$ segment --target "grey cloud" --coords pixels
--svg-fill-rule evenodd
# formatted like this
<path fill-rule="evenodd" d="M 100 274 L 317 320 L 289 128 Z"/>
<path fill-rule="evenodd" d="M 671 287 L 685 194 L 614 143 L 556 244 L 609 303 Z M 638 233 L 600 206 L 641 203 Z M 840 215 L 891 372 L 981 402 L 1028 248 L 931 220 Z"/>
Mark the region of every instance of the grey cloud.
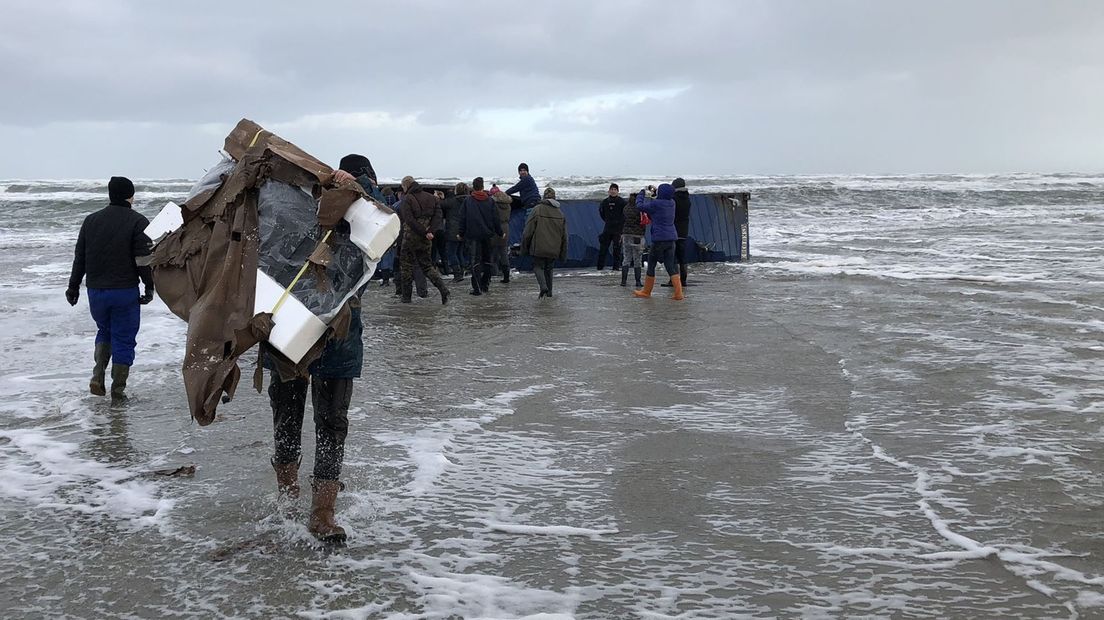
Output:
<path fill-rule="evenodd" d="M 923 169 L 1100 166 L 1100 157 L 1088 146 L 1104 137 L 1099 111 L 1104 103 L 1104 4 L 1086 0 L 1055 3 L 1019 1 L 932 2 L 711 0 L 500 3 L 427 0 L 400 3 L 322 2 L 316 4 L 247 2 L 146 3 L 128 0 L 45 3 L 15 0 L 6 4 L 0 31 L 0 81 L 10 95 L 0 98 L 0 136 L 48 135 L 67 122 L 71 139 L 91 146 L 106 133 L 80 123 L 115 122 L 139 144 L 161 132 L 187 146 L 165 159 L 164 167 L 191 166 L 204 139 L 216 149 L 219 141 L 196 130 L 203 123 L 231 124 L 243 115 L 268 123 L 286 123 L 305 116 L 372 111 L 416 117 L 418 125 L 359 131 L 307 129 L 291 139 L 340 152 L 354 135 L 378 145 L 400 141 L 395 161 L 445 172 L 460 168 L 465 152 L 495 161 L 502 150 L 530 149 L 558 170 L 615 165 L 640 170 L 688 165 L 698 172 L 751 171 L 796 172 Z M 505 141 L 475 121 L 480 111 L 544 109 L 585 97 L 684 88 L 678 96 L 596 111 L 583 121 L 556 113 L 534 125 L 534 133 Z M 1 162 L 0 175 L 26 167 L 33 147 L 17 162 Z M 135 129 L 135 122 L 155 123 L 159 129 Z"/>

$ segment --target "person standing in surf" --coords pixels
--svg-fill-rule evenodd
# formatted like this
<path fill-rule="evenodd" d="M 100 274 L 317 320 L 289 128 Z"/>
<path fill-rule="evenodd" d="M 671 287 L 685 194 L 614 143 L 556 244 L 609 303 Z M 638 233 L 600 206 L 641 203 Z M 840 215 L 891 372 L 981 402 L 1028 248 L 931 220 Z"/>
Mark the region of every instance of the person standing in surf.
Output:
<path fill-rule="evenodd" d="M 65 295 L 69 304 L 74 307 L 79 299 L 80 284 L 86 277 L 90 312 L 97 326 L 94 351 L 94 365 L 88 391 L 101 397 L 106 394 L 106 365 L 111 362 L 111 395 L 113 402 L 126 399 L 125 390 L 135 355 L 136 337 L 140 327 L 140 306 L 151 302 L 155 292 L 152 271 L 149 265 L 152 242 L 144 232 L 149 223 L 148 219 L 132 209 L 135 190 L 132 181 L 125 177 L 111 177 L 108 185 L 109 205 L 84 218 L 78 237 L 69 283 Z M 140 296 L 138 289 L 139 280 L 144 286 L 144 291 Z"/>
<path fill-rule="evenodd" d="M 427 278 L 439 291 L 442 304 L 447 304 L 450 296 L 450 292 L 431 260 L 432 247 L 435 236 L 434 231 L 443 227 L 438 197 L 424 190 L 412 176 L 405 176 L 401 183 L 404 195 L 400 218 L 402 222 L 402 248 L 400 252 L 401 278 L 401 302 L 411 303 L 415 268 L 420 268 Z"/>
<path fill-rule="evenodd" d="M 675 259 L 675 243 L 678 237 L 674 224 L 675 214 L 674 189 L 671 184 L 664 183 L 658 187 L 656 200 L 648 198 L 642 189 L 637 198 L 638 209 L 650 217 L 652 245 L 649 254 L 647 273 L 643 290 L 632 291 L 634 296 L 644 298 L 650 297 L 654 286 L 656 265 L 662 262 L 671 279 L 674 292 L 671 298 L 675 300 L 684 300 L 681 282 Z"/>
<path fill-rule="evenodd" d="M 484 189 L 484 180 L 481 176 L 472 180 L 471 191 L 462 206 L 459 224 L 459 236 L 467 245 L 467 250 L 470 261 L 472 289 L 469 294 L 478 296 L 488 292 L 493 272 L 493 240 L 503 235 L 501 224 L 493 201 Z"/>
<path fill-rule="evenodd" d="M 315 538 L 327 543 L 342 543 L 347 539 L 346 531 L 335 521 L 335 506 L 338 492 L 345 487 L 340 481 L 349 426 L 348 415 L 354 380 L 361 376 L 363 365 L 363 327 L 360 297 L 361 290 L 349 300 L 350 321 L 346 337 L 327 342 L 319 359 L 308 367 L 309 378 L 282 379 L 272 356 L 278 353 L 268 344 L 261 344 L 264 366 L 273 372 L 268 391 L 273 417 L 274 452 L 270 460 L 276 476 L 279 502 L 284 503 L 298 500 L 300 494 L 299 469 L 302 458 L 302 433 L 308 388 L 313 408 L 316 440 L 313 473 L 311 480 L 312 498 L 308 529 Z M 355 181 L 371 196 L 379 192 L 374 183 L 374 175 L 360 174 L 363 170 L 361 166 L 368 159 L 358 155 L 349 155 L 341 160 L 340 167 L 334 174 L 334 184 L 342 184 Z"/>
<path fill-rule="evenodd" d="M 565 260 L 567 255 L 567 235 L 566 220 L 555 197 L 555 191 L 550 187 L 544 191 L 544 198 L 532 210 L 527 218 L 522 238 L 521 247 L 522 255 L 533 256 L 533 271 L 540 289 L 539 298 L 552 297 L 553 275 L 553 267 L 556 260 Z"/>
<path fill-rule="evenodd" d="M 446 235 L 447 239 L 446 252 L 449 268 L 453 275 L 453 282 L 459 282 L 463 280 L 463 276 L 467 261 L 464 250 L 464 245 L 459 236 L 459 223 L 462 207 L 469 192 L 468 185 L 462 182 L 455 184 L 453 196 L 447 198 L 441 203 L 445 221 Z"/>
<path fill-rule="evenodd" d="M 638 197 L 635 193 L 631 195 L 623 210 L 623 224 L 621 234 L 621 242 L 623 258 L 622 265 L 621 286 L 627 286 L 628 274 L 630 267 L 633 269 L 636 287 L 643 287 L 641 276 L 645 228 L 637 205 Z"/>
<path fill-rule="evenodd" d="M 686 247 L 688 242 L 691 205 L 689 193 L 684 179 L 680 177 L 671 182 L 674 189 L 675 215 L 674 223 L 678 238 L 675 243 L 675 259 L 679 269 L 681 282 L 683 286 L 687 285 L 688 270 L 687 266 Z M 673 282 L 669 282 L 661 286 L 668 287 L 673 286 Z"/>
<path fill-rule="evenodd" d="M 599 204 L 599 215 L 604 224 L 603 229 L 599 236 L 599 247 L 597 261 L 597 270 L 602 271 L 605 266 L 608 252 L 612 249 L 612 259 L 611 266 L 619 264 L 622 259 L 621 238 L 624 221 L 624 210 L 626 203 L 625 199 L 619 196 L 619 186 L 615 183 L 611 183 L 608 190 L 608 196 Z"/>
<path fill-rule="evenodd" d="M 493 263 L 499 270 L 502 276 L 501 283 L 506 284 L 510 283 L 509 245 L 508 241 L 510 216 L 512 212 L 512 199 L 496 185 L 492 185 L 489 195 L 494 203 L 503 233 L 493 240 Z"/>

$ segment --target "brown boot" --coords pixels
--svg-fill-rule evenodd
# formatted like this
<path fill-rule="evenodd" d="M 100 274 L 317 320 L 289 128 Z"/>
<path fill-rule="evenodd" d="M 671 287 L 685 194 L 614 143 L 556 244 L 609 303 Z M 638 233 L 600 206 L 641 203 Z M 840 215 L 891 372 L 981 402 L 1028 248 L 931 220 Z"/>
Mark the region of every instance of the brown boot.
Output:
<path fill-rule="evenodd" d="M 344 543 L 347 537 L 345 530 L 336 523 L 334 517 L 334 508 L 338 492 L 343 487 L 339 481 L 331 480 L 312 480 L 312 505 L 308 528 L 312 535 L 323 543 Z"/>
<path fill-rule="evenodd" d="M 671 299 L 676 300 L 683 300 L 684 298 L 683 289 L 680 275 L 673 275 L 672 278 L 673 296 L 672 294 Z"/>
<path fill-rule="evenodd" d="M 300 495 L 300 487 L 298 479 L 299 461 L 283 464 L 278 464 L 273 461 L 272 465 L 276 474 L 278 490 L 278 501 L 294 501 L 298 499 Z"/>
<path fill-rule="evenodd" d="M 101 396 L 106 395 L 106 383 L 105 381 L 106 369 L 111 357 L 111 350 L 110 343 L 99 343 L 95 345 L 94 354 L 94 360 L 95 364 L 92 377 L 89 385 L 90 393 L 94 395 Z"/>
<path fill-rule="evenodd" d="M 633 290 L 633 296 L 641 298 L 650 298 L 655 282 L 655 276 L 646 276 L 644 280 L 644 288 L 641 290 Z"/>

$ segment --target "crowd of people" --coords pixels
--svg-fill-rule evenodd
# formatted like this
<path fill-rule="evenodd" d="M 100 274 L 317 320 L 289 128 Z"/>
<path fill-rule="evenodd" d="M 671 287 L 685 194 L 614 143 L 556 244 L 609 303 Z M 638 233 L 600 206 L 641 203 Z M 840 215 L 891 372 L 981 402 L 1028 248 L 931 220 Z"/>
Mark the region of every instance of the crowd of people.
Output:
<path fill-rule="evenodd" d="M 471 296 L 487 294 L 492 279 L 498 274 L 504 284 L 511 282 L 509 229 L 512 213 L 522 209 L 527 214 L 518 253 L 531 258 L 539 290 L 538 298 L 552 297 L 552 273 L 554 262 L 566 260 L 569 224 L 551 187 L 542 194 L 524 162 L 518 166 L 519 181 L 504 191 L 494 184 L 488 190 L 482 177 L 456 184 L 448 198 L 442 191 L 427 192 L 411 177 L 404 178 L 398 191 L 382 190 L 383 201 L 399 213 L 403 230 L 393 250 L 390 268 L 382 267 L 379 276 L 385 285 L 393 278 L 396 296 L 404 303 L 411 302 L 415 290 L 419 297 L 428 297 L 427 278 L 441 291 L 441 303 L 448 303 L 449 293 L 441 285 L 440 275 L 451 275 L 454 282 L 462 282 L 467 274 L 471 279 Z M 688 274 L 685 245 L 689 230 L 690 198 L 684 179 L 676 178 L 672 183 L 646 187 L 624 200 L 617 183 L 612 183 L 597 212 L 604 225 L 598 237 L 597 269 L 621 266 L 621 286 L 628 286 L 628 273 L 633 272 L 636 297 L 650 297 L 654 285 L 655 265 L 663 262 L 670 280 L 661 286 L 674 288 L 672 299 L 682 300 Z M 650 226 L 653 243 L 646 254 L 645 233 Z M 650 256 L 648 276 L 642 279 L 646 255 Z M 435 205 L 431 211 L 427 202 L 432 199 Z"/>
<path fill-rule="evenodd" d="M 452 297 L 440 271 L 460 282 L 468 272 L 473 296 L 486 295 L 497 272 L 503 284 L 510 282 L 509 225 L 512 213 L 523 209 L 526 214 L 519 254 L 531 258 L 540 298 L 553 297 L 553 264 L 567 258 L 569 224 L 551 186 L 541 193 L 525 162 L 518 166 L 519 182 L 504 191 L 494 184 L 487 190 L 482 176 L 455 186 L 453 196 L 426 189 L 410 175 L 402 179 L 398 191 L 382 190 L 370 161 L 360 154 L 344 156 L 333 176 L 333 185 L 357 183 L 366 195 L 393 207 L 401 219 L 401 232 L 393 247 L 396 294 L 404 304 L 411 302 L 414 291 L 427 297 L 427 280 L 438 290 L 443 305 Z M 65 298 L 71 306 L 78 303 L 82 281 L 87 285 L 90 312 L 97 327 L 89 392 L 106 396 L 107 367 L 111 364 L 111 398 L 117 402 L 126 401 L 126 388 L 140 324 L 140 306 L 153 301 L 154 279 L 149 264 L 152 243 L 144 231 L 150 222 L 133 209 L 134 185 L 128 178 L 112 177 L 108 185 L 109 205 L 85 218 L 81 226 Z M 268 393 L 273 416 L 274 451 L 270 461 L 275 473 L 280 504 L 294 503 L 300 495 L 299 470 L 302 456 L 301 439 L 308 388 L 313 406 L 316 438 L 309 531 L 322 542 L 341 543 L 347 534 L 335 521 L 334 508 L 339 490 L 353 381 L 361 376 L 364 355 L 359 294 L 349 299 L 350 325 L 344 337 L 331 339 L 304 376 L 288 378 L 272 371 Z M 598 209 L 604 226 L 599 237 L 598 270 L 604 270 L 608 256 L 622 268 L 621 286 L 626 286 L 630 268 L 635 276 L 634 297 L 651 296 L 657 263 L 664 264 L 676 300 L 682 300 L 686 274 L 685 251 L 690 201 L 683 179 L 643 189 L 624 200 L 614 182 Z M 646 274 L 642 281 L 645 230 L 652 232 Z M 262 343 L 260 356 L 263 360 L 272 347 Z"/>

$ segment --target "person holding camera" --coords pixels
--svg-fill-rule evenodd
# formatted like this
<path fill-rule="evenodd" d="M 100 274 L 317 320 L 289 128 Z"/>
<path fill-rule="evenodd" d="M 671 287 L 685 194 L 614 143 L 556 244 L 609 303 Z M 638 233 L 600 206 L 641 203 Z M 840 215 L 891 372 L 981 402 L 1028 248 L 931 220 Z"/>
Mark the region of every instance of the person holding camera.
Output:
<path fill-rule="evenodd" d="M 65 295 L 69 304 L 74 307 L 79 299 L 80 284 L 86 277 L 90 312 L 97 326 L 94 351 L 94 366 L 89 388 L 92 395 L 106 395 L 105 377 L 107 364 L 111 362 L 111 396 L 114 401 L 124 400 L 130 368 L 135 358 L 136 336 L 140 327 L 140 306 L 151 302 L 155 292 L 152 271 L 148 264 L 153 244 L 145 232 L 149 220 L 132 208 L 135 189 L 132 181 L 125 177 L 111 177 L 108 185 L 109 205 L 87 216 L 82 223 L 76 245 L 70 279 Z M 138 294 L 139 280 L 144 284 L 144 293 Z"/>
<path fill-rule="evenodd" d="M 675 300 L 684 300 L 682 285 L 675 258 L 675 246 L 678 236 L 674 223 L 675 217 L 674 187 L 670 184 L 665 183 L 658 186 L 655 199 L 647 197 L 644 189 L 637 196 L 637 208 L 650 217 L 652 245 L 649 254 L 649 258 L 644 288 L 633 292 L 636 297 L 647 298 L 651 296 L 655 280 L 656 265 L 662 261 L 671 280 L 674 292 L 671 298 Z"/>

